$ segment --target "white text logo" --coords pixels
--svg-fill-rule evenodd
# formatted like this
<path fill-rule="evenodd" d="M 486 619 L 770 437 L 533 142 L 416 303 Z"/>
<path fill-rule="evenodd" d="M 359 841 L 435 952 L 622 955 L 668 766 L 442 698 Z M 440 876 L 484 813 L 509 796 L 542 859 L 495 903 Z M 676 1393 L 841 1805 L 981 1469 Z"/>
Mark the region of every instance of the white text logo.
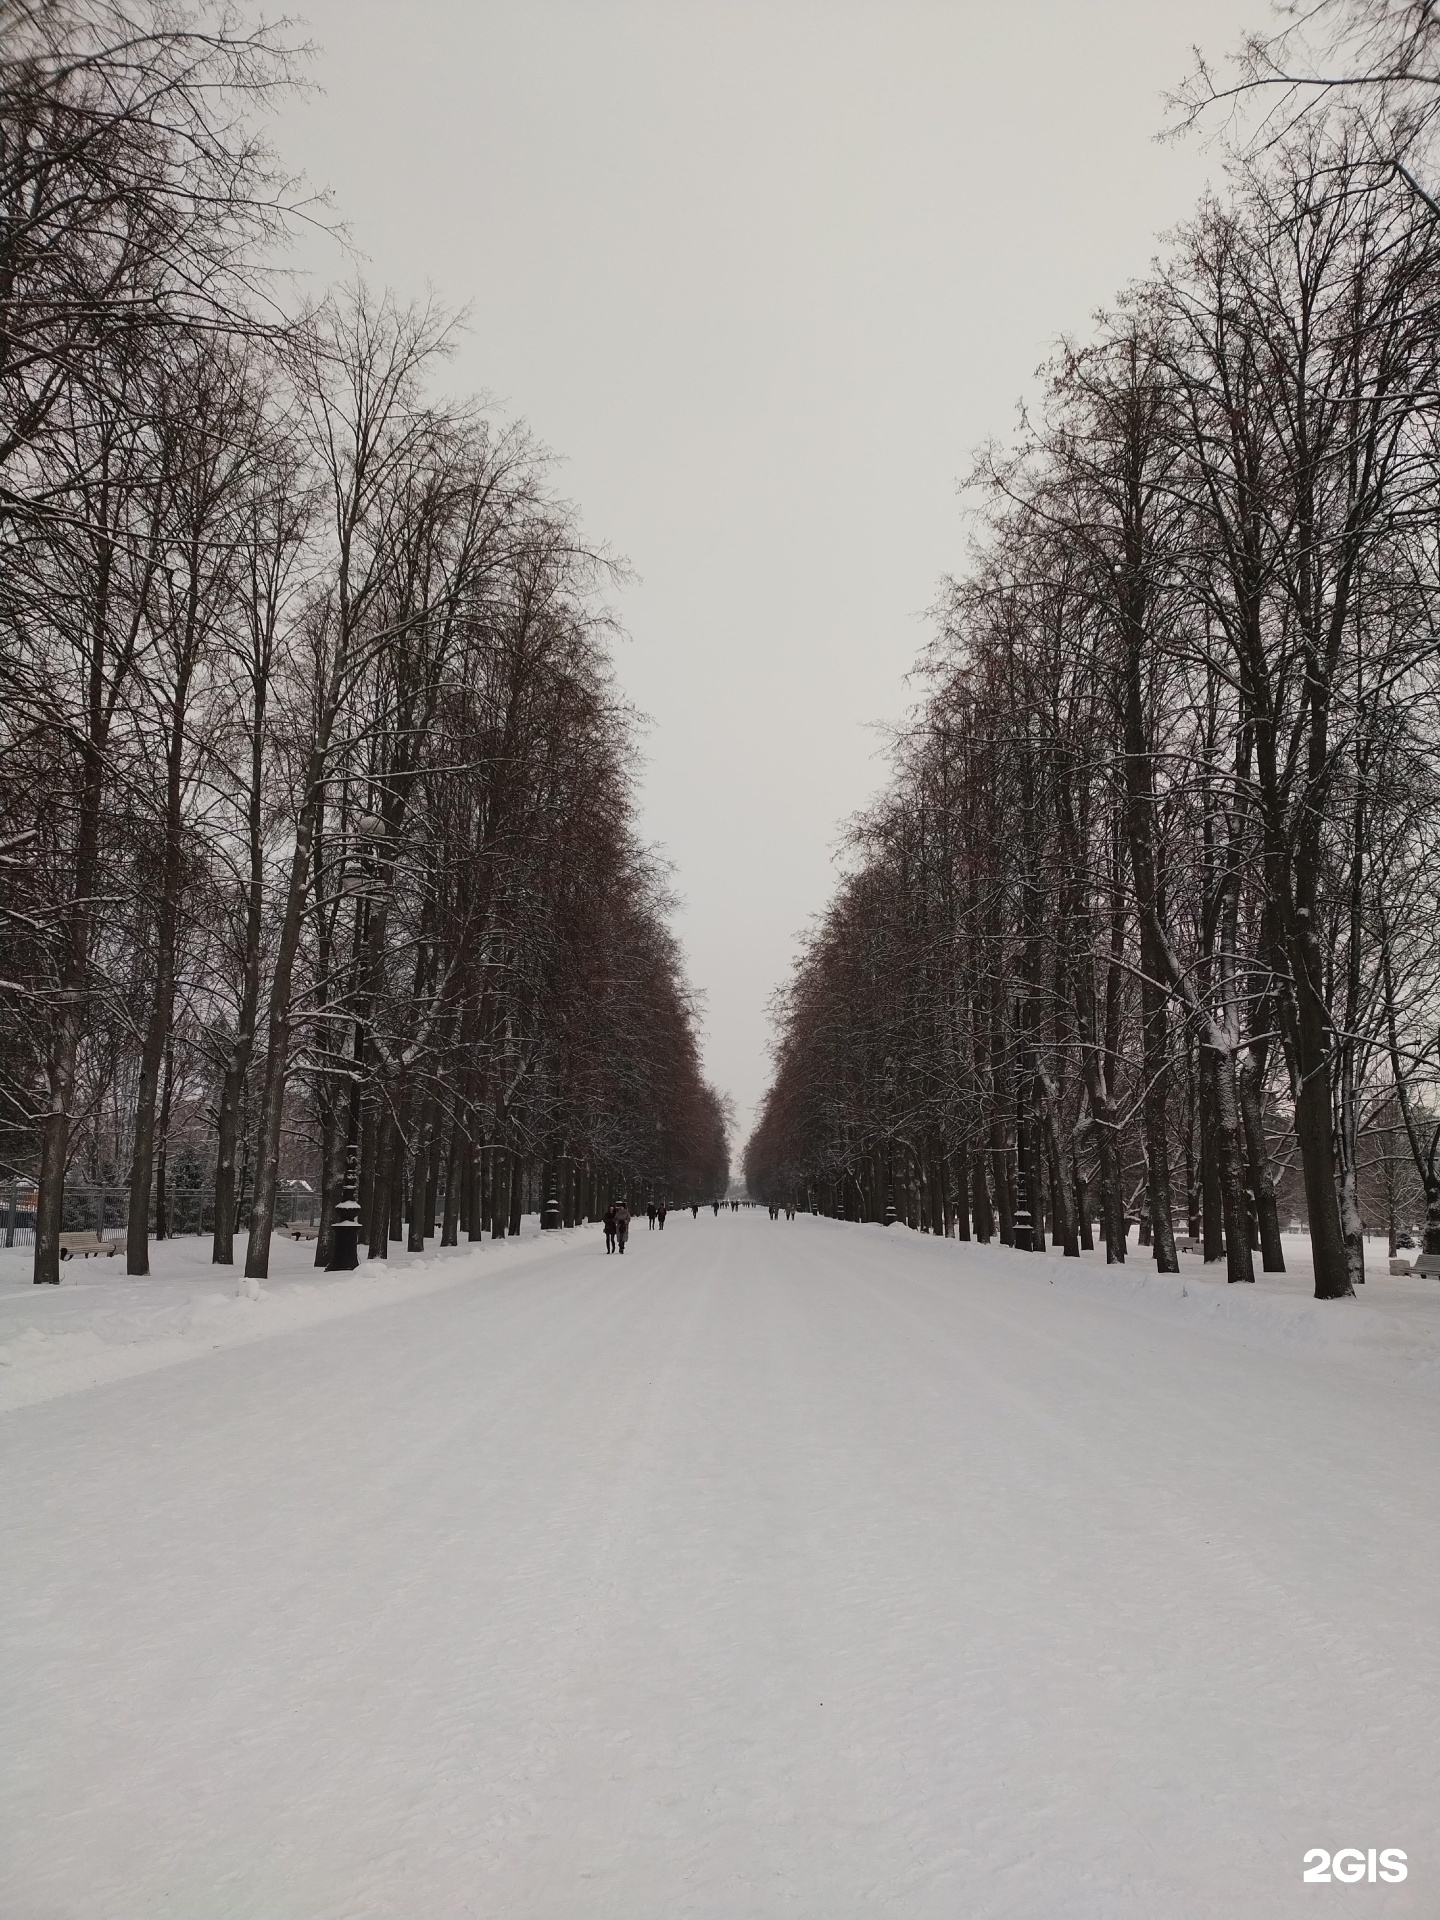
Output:
<path fill-rule="evenodd" d="M 1393 1849 L 1363 1851 L 1355 1848 L 1340 1849 L 1333 1854 L 1324 1849 L 1316 1848 L 1306 1852 L 1302 1862 L 1304 1883 L 1329 1883 L 1333 1880 L 1346 1883 L 1357 1883 L 1361 1881 L 1399 1883 L 1407 1878 L 1407 1855 L 1403 1850 Z"/>

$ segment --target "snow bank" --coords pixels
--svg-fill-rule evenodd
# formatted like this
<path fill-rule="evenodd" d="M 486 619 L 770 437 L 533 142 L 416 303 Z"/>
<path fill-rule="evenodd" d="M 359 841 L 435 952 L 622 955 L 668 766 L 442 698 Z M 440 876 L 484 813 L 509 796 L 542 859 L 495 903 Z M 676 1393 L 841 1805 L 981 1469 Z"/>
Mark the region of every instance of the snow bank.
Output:
<path fill-rule="evenodd" d="M 272 1245 L 271 1276 L 255 1290 L 243 1279 L 243 1256 L 232 1269 L 210 1264 L 208 1237 L 185 1237 L 155 1245 L 150 1276 L 131 1278 L 124 1273 L 124 1249 L 111 1259 L 65 1262 L 59 1288 L 33 1286 L 30 1250 L 0 1252 L 0 1412 L 194 1359 L 209 1351 L 258 1340 L 436 1292 L 533 1259 L 585 1232 L 540 1234 L 538 1219 L 530 1218 L 518 1239 L 441 1248 L 433 1244 L 422 1257 L 393 1250 L 388 1260 L 364 1260 L 353 1274 L 336 1275 L 315 1269 L 313 1244 L 279 1239 Z"/>
<path fill-rule="evenodd" d="M 1125 1265 L 1106 1266 L 1103 1248 L 1069 1261 L 1053 1247 L 1042 1257 L 1003 1247 L 936 1241 L 900 1228 L 866 1226 L 846 1229 L 867 1236 L 895 1235 L 906 1245 L 945 1265 L 960 1278 L 998 1277 L 1020 1286 L 1058 1286 L 1080 1293 L 1100 1307 L 1186 1326 L 1197 1333 L 1270 1353 L 1329 1359 L 1408 1372 L 1440 1370 L 1440 1281 L 1415 1275 L 1390 1276 L 1384 1239 L 1367 1244 L 1367 1285 L 1352 1300 L 1316 1301 L 1309 1240 L 1299 1234 L 1283 1236 L 1288 1271 L 1282 1275 L 1257 1274 L 1254 1285 L 1228 1285 L 1223 1265 L 1206 1267 L 1197 1257 L 1182 1254 L 1179 1275 L 1157 1273 L 1151 1254 L 1132 1237 Z"/>

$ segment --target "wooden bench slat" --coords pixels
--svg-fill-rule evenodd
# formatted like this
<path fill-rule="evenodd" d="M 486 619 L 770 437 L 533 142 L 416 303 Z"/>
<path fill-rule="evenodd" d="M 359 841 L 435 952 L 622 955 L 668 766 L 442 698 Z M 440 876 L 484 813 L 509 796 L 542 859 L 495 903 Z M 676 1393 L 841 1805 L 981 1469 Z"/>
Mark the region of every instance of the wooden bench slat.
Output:
<path fill-rule="evenodd" d="M 87 1258 L 91 1255 L 113 1257 L 119 1244 L 115 1241 L 105 1241 L 97 1230 L 95 1233 L 83 1232 L 62 1233 L 59 1237 L 59 1251 L 62 1259 L 78 1255 Z"/>

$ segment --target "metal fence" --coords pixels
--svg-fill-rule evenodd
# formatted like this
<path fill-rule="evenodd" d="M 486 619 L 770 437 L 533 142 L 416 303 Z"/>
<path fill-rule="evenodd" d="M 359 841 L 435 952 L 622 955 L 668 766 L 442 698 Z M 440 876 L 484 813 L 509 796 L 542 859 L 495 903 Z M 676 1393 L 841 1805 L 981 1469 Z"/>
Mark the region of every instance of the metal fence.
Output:
<path fill-rule="evenodd" d="M 122 1238 L 127 1230 L 129 1199 L 127 1187 L 67 1185 L 63 1195 L 62 1232 L 98 1232 L 103 1239 Z M 167 1238 L 209 1234 L 214 1230 L 214 1189 L 170 1188 L 166 1194 Z M 0 1244 L 9 1249 L 34 1246 L 35 1192 L 29 1182 L 0 1184 Z M 275 1226 L 319 1220 L 319 1194 L 282 1190 L 276 1197 Z M 249 1206 L 242 1207 L 237 1231 L 249 1231 Z M 156 1223 L 153 1199 L 148 1224 L 153 1235 Z"/>

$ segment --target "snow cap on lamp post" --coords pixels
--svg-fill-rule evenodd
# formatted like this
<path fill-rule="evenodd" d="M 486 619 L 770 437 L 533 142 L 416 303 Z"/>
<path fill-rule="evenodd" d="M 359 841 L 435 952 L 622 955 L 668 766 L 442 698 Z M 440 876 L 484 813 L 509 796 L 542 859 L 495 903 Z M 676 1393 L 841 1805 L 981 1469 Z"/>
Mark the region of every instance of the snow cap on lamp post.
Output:
<path fill-rule="evenodd" d="M 343 1199 L 337 1204 L 331 1230 L 332 1252 L 326 1271 L 352 1271 L 358 1268 L 358 1242 L 360 1223 L 360 1209 L 358 1199 Z"/>

